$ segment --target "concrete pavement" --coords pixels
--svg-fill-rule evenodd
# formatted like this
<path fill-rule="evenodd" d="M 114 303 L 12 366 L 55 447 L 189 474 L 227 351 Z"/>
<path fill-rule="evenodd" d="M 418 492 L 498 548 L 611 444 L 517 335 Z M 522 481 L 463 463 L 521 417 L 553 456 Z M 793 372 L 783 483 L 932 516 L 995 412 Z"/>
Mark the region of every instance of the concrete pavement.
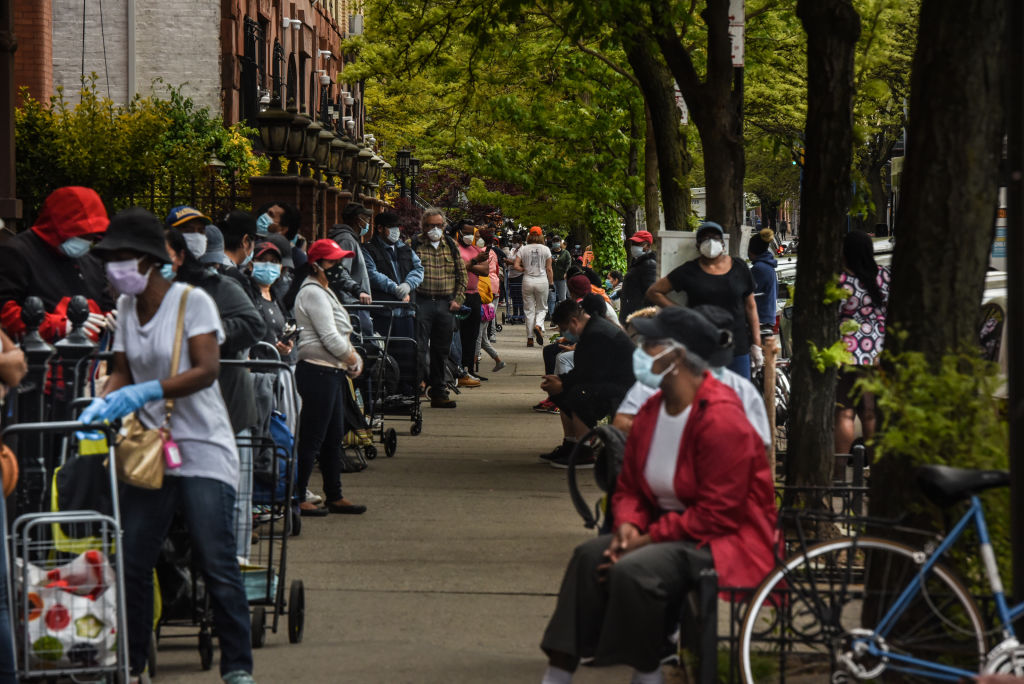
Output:
<path fill-rule="evenodd" d="M 370 507 L 366 515 L 303 519 L 302 534 L 289 545 L 288 579 L 301 578 L 306 586 L 307 615 L 304 642 L 290 645 L 283 627 L 277 634 L 268 633 L 266 647 L 255 652 L 256 678 L 260 683 L 335 682 L 434 684 L 451 682 L 538 683 L 546 663 L 538 645 L 554 604 L 564 567 L 574 546 L 591 537 L 568 499 L 565 472 L 538 463 L 537 455 L 554 447 L 561 439 L 558 417 L 529 410 L 543 396 L 538 387 L 543 370 L 540 349 L 526 347 L 523 326 L 505 326 L 496 346 L 509 367 L 495 374 L 485 362 L 482 373 L 491 379 L 480 388 L 464 390 L 454 411 L 426 408 L 422 435 L 410 437 L 407 421 L 388 421 L 399 430 L 398 454 L 391 460 L 380 456 L 362 473 L 342 476 L 346 497 Z M 212 672 L 201 672 L 194 638 L 161 641 L 158 682 L 219 682 L 216 663 Z M 630 681 L 628 668 L 582 668 L 574 681 L 592 684 Z M 598 491 L 587 473 L 582 477 L 588 500 L 597 500 Z"/>

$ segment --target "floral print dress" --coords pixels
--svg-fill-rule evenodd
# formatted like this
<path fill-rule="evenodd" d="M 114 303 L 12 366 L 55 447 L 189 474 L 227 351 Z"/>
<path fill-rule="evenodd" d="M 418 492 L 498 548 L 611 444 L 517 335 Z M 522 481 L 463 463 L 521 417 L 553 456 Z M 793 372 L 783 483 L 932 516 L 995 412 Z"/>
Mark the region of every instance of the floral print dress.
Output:
<path fill-rule="evenodd" d="M 878 268 L 876 282 L 883 296 L 884 302 L 875 302 L 864 286 L 856 276 L 843 272 L 840 277 L 839 286 L 851 293 L 840 305 L 840 326 L 849 320 L 857 321 L 859 327 L 856 331 L 843 337 L 846 350 L 854 357 L 854 365 L 873 365 L 882 350 L 885 334 L 886 309 L 891 275 L 887 266 Z"/>

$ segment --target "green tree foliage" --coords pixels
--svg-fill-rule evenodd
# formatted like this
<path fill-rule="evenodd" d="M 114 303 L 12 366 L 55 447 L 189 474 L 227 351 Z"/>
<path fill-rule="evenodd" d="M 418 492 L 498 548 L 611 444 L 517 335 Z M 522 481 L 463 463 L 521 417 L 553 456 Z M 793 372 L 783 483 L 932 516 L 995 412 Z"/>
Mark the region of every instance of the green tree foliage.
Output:
<path fill-rule="evenodd" d="M 208 160 L 213 153 L 226 165 L 217 182 L 223 185 L 225 176 L 233 174 L 240 183 L 266 170 L 265 161 L 253 153 L 250 137 L 256 132 L 239 123 L 227 128 L 204 108 L 198 108 L 176 88 L 167 87 L 164 96 L 137 97 L 122 107 L 99 95 L 94 79 L 83 84 L 79 103 L 71 105 L 61 88 L 46 104 L 24 94 L 24 106 L 15 112 L 18 192 L 25 202 L 27 218 L 32 218 L 48 194 L 62 185 L 84 185 L 96 190 L 112 213 L 131 204 L 133 199 L 159 195 L 166 200 L 154 210 L 168 210 L 170 188 L 176 184 L 180 199 L 186 189 L 197 184 L 205 190 L 209 187 Z"/>
<path fill-rule="evenodd" d="M 479 209 L 493 207 L 525 223 L 544 225 L 561 230 L 586 227 L 585 207 L 595 205 L 618 216 L 619 231 L 628 214 L 642 204 L 644 105 L 637 89 L 610 64 L 575 47 L 540 13 L 523 14 L 515 23 L 494 3 L 435 0 L 428 2 L 371 0 L 366 7 L 368 31 L 348 47 L 360 56 L 341 77 L 350 81 L 363 79 L 367 82 L 368 127 L 384 144 L 388 157 L 400 148 L 411 148 L 424 163 L 428 173 L 441 172 L 463 185 L 451 188 L 422 183 L 434 193 L 425 199 L 445 206 L 462 193 Z"/>

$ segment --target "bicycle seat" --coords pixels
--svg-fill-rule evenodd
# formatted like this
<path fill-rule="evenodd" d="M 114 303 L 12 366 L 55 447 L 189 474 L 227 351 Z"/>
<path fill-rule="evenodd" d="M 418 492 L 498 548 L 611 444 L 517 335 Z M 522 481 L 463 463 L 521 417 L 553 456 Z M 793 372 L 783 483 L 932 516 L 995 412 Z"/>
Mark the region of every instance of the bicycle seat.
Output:
<path fill-rule="evenodd" d="M 1009 486 L 1009 472 L 997 470 L 986 470 L 964 469 L 939 465 L 927 465 L 919 468 L 916 477 L 919 486 L 926 497 L 941 507 L 948 507 L 981 491 L 992 488 Z"/>

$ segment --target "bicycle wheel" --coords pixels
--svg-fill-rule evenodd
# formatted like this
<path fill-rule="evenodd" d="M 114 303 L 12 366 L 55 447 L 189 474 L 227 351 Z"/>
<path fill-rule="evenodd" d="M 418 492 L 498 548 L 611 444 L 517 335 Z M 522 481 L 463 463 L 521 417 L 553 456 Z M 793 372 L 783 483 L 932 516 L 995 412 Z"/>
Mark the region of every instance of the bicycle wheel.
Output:
<path fill-rule="evenodd" d="M 764 682 L 816 683 L 827 682 L 834 684 L 866 680 L 874 682 L 931 682 L 936 680 L 905 670 L 884 653 L 897 653 L 977 673 L 986 651 L 984 623 L 971 595 L 949 570 L 936 563 L 924 579 L 921 589 L 910 597 L 906 607 L 881 639 L 873 630 L 919 570 L 925 559 L 923 552 L 895 542 L 871 538 L 844 538 L 817 544 L 792 557 L 766 577 L 752 597 L 741 630 L 739 648 L 741 673 L 745 684 Z M 877 656 L 852 647 L 855 639 L 873 642 L 884 654 Z"/>

